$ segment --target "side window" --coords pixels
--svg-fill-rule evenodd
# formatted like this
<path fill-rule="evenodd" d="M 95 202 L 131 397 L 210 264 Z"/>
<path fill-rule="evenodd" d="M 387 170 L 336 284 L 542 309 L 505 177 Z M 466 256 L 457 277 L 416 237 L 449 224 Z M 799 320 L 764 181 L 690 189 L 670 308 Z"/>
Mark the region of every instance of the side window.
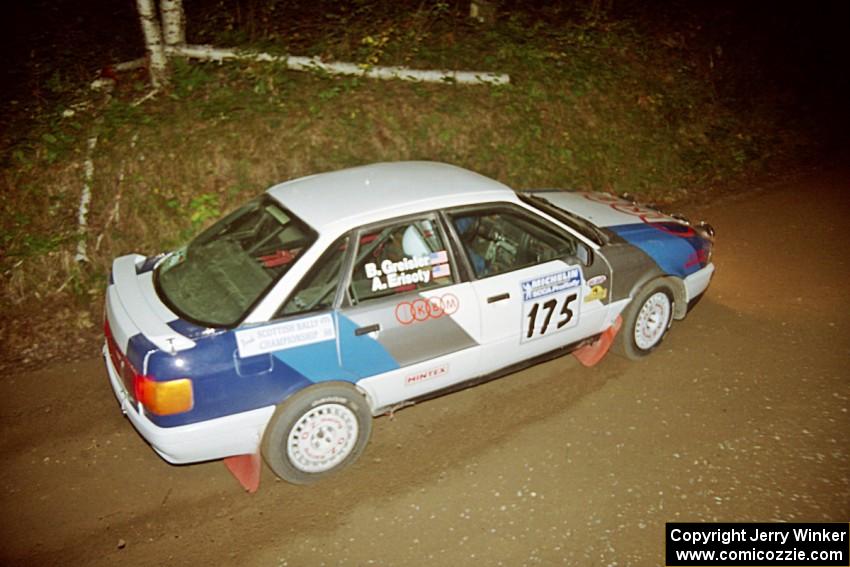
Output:
<path fill-rule="evenodd" d="M 455 277 L 449 254 L 435 219 L 430 217 L 405 221 L 361 231 L 351 279 L 350 296 L 354 304 L 367 300 L 410 291 L 420 291 L 454 283 Z"/>
<path fill-rule="evenodd" d="M 332 306 L 340 278 L 342 264 L 348 244 L 348 237 L 344 236 L 331 245 L 328 249 L 319 259 L 313 267 L 304 277 L 276 315 L 278 317 L 328 308 Z"/>
<path fill-rule="evenodd" d="M 524 211 L 500 209 L 491 210 L 468 210 L 450 213 L 452 223 L 462 243 L 476 276 L 480 278 L 495 275 L 555 259 L 577 255 L 577 242 L 568 235 L 545 223 L 542 219 L 535 219 Z"/>

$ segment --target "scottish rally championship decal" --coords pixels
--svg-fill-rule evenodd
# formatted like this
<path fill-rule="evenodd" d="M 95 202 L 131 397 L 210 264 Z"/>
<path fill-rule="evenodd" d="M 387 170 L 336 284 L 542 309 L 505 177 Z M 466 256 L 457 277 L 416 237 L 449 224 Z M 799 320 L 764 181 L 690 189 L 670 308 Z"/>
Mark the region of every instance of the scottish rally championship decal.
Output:
<path fill-rule="evenodd" d="M 304 318 L 292 321 L 237 331 L 236 337 L 239 356 L 243 358 L 307 345 L 336 338 L 334 323 L 330 313 L 317 316 Z"/>

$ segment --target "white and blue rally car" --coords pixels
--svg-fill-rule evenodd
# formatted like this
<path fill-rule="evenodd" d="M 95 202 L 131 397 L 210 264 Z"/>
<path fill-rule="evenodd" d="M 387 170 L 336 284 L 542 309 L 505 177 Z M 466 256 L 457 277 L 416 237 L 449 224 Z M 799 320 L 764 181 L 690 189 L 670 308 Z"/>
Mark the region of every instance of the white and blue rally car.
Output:
<path fill-rule="evenodd" d="M 424 161 L 377 164 L 306 177 L 277 185 L 219 221 L 181 249 L 157 257 L 127 255 L 114 260 L 107 292 L 104 354 L 110 380 L 123 411 L 156 452 L 172 464 L 260 454 L 277 476 L 297 484 L 315 481 L 354 462 L 369 440 L 372 417 L 406 404 L 487 380 L 556 354 L 597 348 L 596 361 L 614 338 L 614 349 L 631 358 L 641 358 L 659 344 L 673 319 L 681 319 L 709 284 L 714 268 L 711 259 L 713 230 L 606 194 L 546 190 L 517 192 L 494 180 L 454 166 Z"/>

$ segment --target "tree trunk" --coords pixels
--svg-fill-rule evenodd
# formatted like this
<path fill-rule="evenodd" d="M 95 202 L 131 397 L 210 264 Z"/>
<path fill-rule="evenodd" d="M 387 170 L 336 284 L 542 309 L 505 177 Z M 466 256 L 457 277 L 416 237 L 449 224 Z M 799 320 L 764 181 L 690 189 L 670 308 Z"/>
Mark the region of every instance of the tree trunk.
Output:
<path fill-rule="evenodd" d="M 152 0 L 136 0 L 142 28 L 150 61 L 150 70 L 151 82 L 155 88 L 159 88 L 168 83 L 168 65 L 158 21 Z"/>
<path fill-rule="evenodd" d="M 480 23 L 488 25 L 491 25 L 495 23 L 496 15 L 496 3 L 492 0 L 470 0 L 470 10 L 469 14 L 471 18 L 476 20 Z"/>
<path fill-rule="evenodd" d="M 185 16 L 182 3 L 182 0 L 161 0 L 160 7 L 162 18 L 163 37 L 164 41 L 167 46 L 181 45 L 186 43 L 185 32 Z"/>
<path fill-rule="evenodd" d="M 501 85 L 510 83 L 510 75 L 473 71 L 435 70 L 422 70 L 403 67 L 394 67 L 376 66 L 365 69 L 358 64 L 345 62 L 325 62 L 317 57 L 308 57 L 279 55 L 228 48 L 219 48 L 208 45 L 167 46 L 167 54 L 209 61 L 221 62 L 228 60 L 238 60 L 283 63 L 288 69 L 307 71 L 320 71 L 331 74 L 363 76 L 368 78 L 388 80 L 392 79 L 442 83 L 479 84 Z"/>

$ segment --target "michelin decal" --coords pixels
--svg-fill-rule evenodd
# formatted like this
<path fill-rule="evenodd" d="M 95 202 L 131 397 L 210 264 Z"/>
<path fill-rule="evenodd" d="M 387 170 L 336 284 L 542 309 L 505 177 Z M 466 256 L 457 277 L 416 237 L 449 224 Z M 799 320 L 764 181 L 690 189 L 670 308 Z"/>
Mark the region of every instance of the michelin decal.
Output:
<path fill-rule="evenodd" d="M 528 280 L 522 282 L 523 301 L 530 301 L 550 295 L 556 294 L 567 289 L 579 286 L 581 283 L 581 273 L 579 267 L 574 267 L 567 270 Z"/>

